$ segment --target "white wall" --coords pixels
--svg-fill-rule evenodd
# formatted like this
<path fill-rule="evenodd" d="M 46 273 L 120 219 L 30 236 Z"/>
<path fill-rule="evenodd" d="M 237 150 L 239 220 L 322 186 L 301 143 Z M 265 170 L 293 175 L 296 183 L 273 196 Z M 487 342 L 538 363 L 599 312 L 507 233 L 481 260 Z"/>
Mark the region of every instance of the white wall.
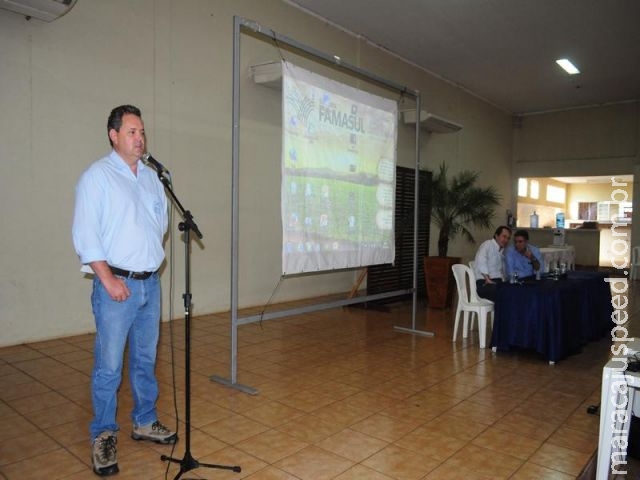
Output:
<path fill-rule="evenodd" d="M 193 214 L 204 235 L 202 246 L 192 244 L 192 286 L 194 315 L 229 310 L 231 166 L 232 38 L 233 14 L 247 17 L 290 37 L 422 92 L 424 108 L 465 125 L 460 134 L 433 136 L 423 141 L 423 167 L 432 169 L 446 159 L 452 173 L 464 167 L 482 171 L 481 183 L 495 185 L 503 193 L 506 206 L 511 202 L 511 129 L 508 115 L 470 95 L 277 0 L 137 0 L 80 1 L 66 16 L 47 24 L 0 10 L 0 109 L 5 119 L 0 134 L 0 189 L 3 226 L 0 248 L 0 346 L 94 331 L 89 298 L 92 283 L 81 275 L 70 235 L 75 183 L 86 166 L 109 151 L 105 122 L 112 107 L 129 102 L 141 107 L 148 135 L 149 150 L 172 170 L 176 194 Z M 241 122 L 240 306 L 258 305 L 267 302 L 280 277 L 279 163 L 280 147 L 280 93 L 252 84 L 247 67 L 252 64 L 296 56 L 246 34 L 242 38 Z M 283 281 L 274 302 L 350 290 L 356 274 L 350 272 Z M 183 247 L 175 228 L 174 317 L 182 317 Z M 399 163 L 413 167 L 413 137 L 411 128 L 400 133 Z M 449 254 L 471 256 L 476 247 L 454 242 Z M 362 85 L 360 81 L 316 65 L 316 70 L 346 82 Z M 169 318 L 169 268 L 163 274 L 165 318 Z M 298 63 L 310 68 L 314 62 L 302 58 Z M 490 232 L 480 232 L 478 241 L 490 236 Z"/>
<path fill-rule="evenodd" d="M 638 158 L 638 140 L 640 112 L 640 101 L 604 106 L 578 109 L 527 116 L 521 119 L 518 127 L 513 130 L 516 147 L 514 151 L 514 174 L 519 177 L 586 176 L 631 174 Z"/>

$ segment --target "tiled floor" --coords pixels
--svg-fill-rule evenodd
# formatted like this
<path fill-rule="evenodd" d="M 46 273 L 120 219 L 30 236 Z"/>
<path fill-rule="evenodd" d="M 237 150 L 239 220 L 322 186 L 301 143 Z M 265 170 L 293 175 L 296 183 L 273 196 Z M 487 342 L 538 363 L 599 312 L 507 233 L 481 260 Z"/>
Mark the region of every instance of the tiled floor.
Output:
<path fill-rule="evenodd" d="M 582 353 L 551 366 L 533 353 L 494 353 L 478 348 L 477 331 L 468 341 L 451 342 L 452 312 L 419 308 L 418 328 L 437 333 L 431 338 L 396 332 L 393 325 L 409 326 L 411 304 L 398 302 L 383 309 L 343 308 L 243 326 L 239 329 L 238 382 L 260 390 L 255 397 L 210 381 L 211 374 L 229 378 L 230 329 L 226 314 L 193 318 L 192 341 L 191 453 L 198 462 L 242 466 L 242 473 L 200 467 L 184 474 L 182 478 L 273 480 L 376 480 L 573 479 L 580 473 L 597 447 L 599 417 L 585 413 L 588 405 L 599 403 L 600 370 L 608 357 L 610 340 L 589 344 Z M 0 479 L 92 479 L 87 428 L 90 417 L 89 377 L 92 364 L 92 334 L 0 349 Z M 157 480 L 175 477 L 179 466 L 161 461 L 161 453 L 182 459 L 185 451 L 184 423 L 180 425 L 181 439 L 172 454 L 171 447 L 131 441 L 128 414 L 131 404 L 127 378 L 120 391 L 118 454 L 120 473 L 116 478 Z M 178 412 L 184 421 L 184 319 L 163 325 L 158 365 L 161 420 L 175 426 L 173 381 Z M 631 294 L 631 326 L 638 315 Z"/>

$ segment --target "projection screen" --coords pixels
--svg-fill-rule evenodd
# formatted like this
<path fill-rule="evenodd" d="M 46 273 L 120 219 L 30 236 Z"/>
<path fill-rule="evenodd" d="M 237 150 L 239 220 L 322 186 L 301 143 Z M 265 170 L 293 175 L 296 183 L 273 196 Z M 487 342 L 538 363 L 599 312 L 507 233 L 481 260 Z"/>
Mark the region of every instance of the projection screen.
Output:
<path fill-rule="evenodd" d="M 377 264 L 393 263 L 395 254 L 394 235 L 395 172 L 397 145 L 397 102 L 332 80 L 283 61 L 283 121 L 281 207 L 283 239 L 282 250 L 282 270 L 285 275 L 290 274 L 358 267 Z"/>

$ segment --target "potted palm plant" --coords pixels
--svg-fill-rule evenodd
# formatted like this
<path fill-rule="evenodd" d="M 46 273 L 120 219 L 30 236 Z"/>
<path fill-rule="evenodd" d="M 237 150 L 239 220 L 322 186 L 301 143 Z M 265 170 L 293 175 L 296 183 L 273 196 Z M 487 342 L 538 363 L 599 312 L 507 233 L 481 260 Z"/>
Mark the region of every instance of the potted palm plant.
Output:
<path fill-rule="evenodd" d="M 460 262 L 460 257 L 447 257 L 449 242 L 459 235 L 471 243 L 476 243 L 469 227 L 473 226 L 486 229 L 491 227 L 491 220 L 501 198 L 494 186 L 480 187 L 476 185 L 480 173 L 469 170 L 462 170 L 448 179 L 446 166 L 443 162 L 433 177 L 431 188 L 431 221 L 438 230 L 438 257 L 427 256 L 424 260 L 425 276 L 429 306 L 435 308 L 445 308 L 450 306 L 454 287 L 451 265 Z"/>

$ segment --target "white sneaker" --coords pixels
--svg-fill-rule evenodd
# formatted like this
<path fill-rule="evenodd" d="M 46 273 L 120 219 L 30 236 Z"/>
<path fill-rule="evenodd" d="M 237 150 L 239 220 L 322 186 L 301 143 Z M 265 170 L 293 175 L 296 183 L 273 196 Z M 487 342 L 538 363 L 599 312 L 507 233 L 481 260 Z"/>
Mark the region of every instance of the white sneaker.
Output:
<path fill-rule="evenodd" d="M 106 476 L 115 474 L 119 472 L 116 452 L 117 438 L 115 432 L 111 431 L 105 431 L 98 435 L 93 442 L 92 447 L 92 463 L 94 473 L 100 476 Z"/>
<path fill-rule="evenodd" d="M 140 441 L 147 440 L 162 444 L 174 444 L 177 440 L 177 434 L 169 429 L 157 420 L 150 425 L 142 426 L 134 426 L 133 430 L 131 435 L 132 439 Z"/>

